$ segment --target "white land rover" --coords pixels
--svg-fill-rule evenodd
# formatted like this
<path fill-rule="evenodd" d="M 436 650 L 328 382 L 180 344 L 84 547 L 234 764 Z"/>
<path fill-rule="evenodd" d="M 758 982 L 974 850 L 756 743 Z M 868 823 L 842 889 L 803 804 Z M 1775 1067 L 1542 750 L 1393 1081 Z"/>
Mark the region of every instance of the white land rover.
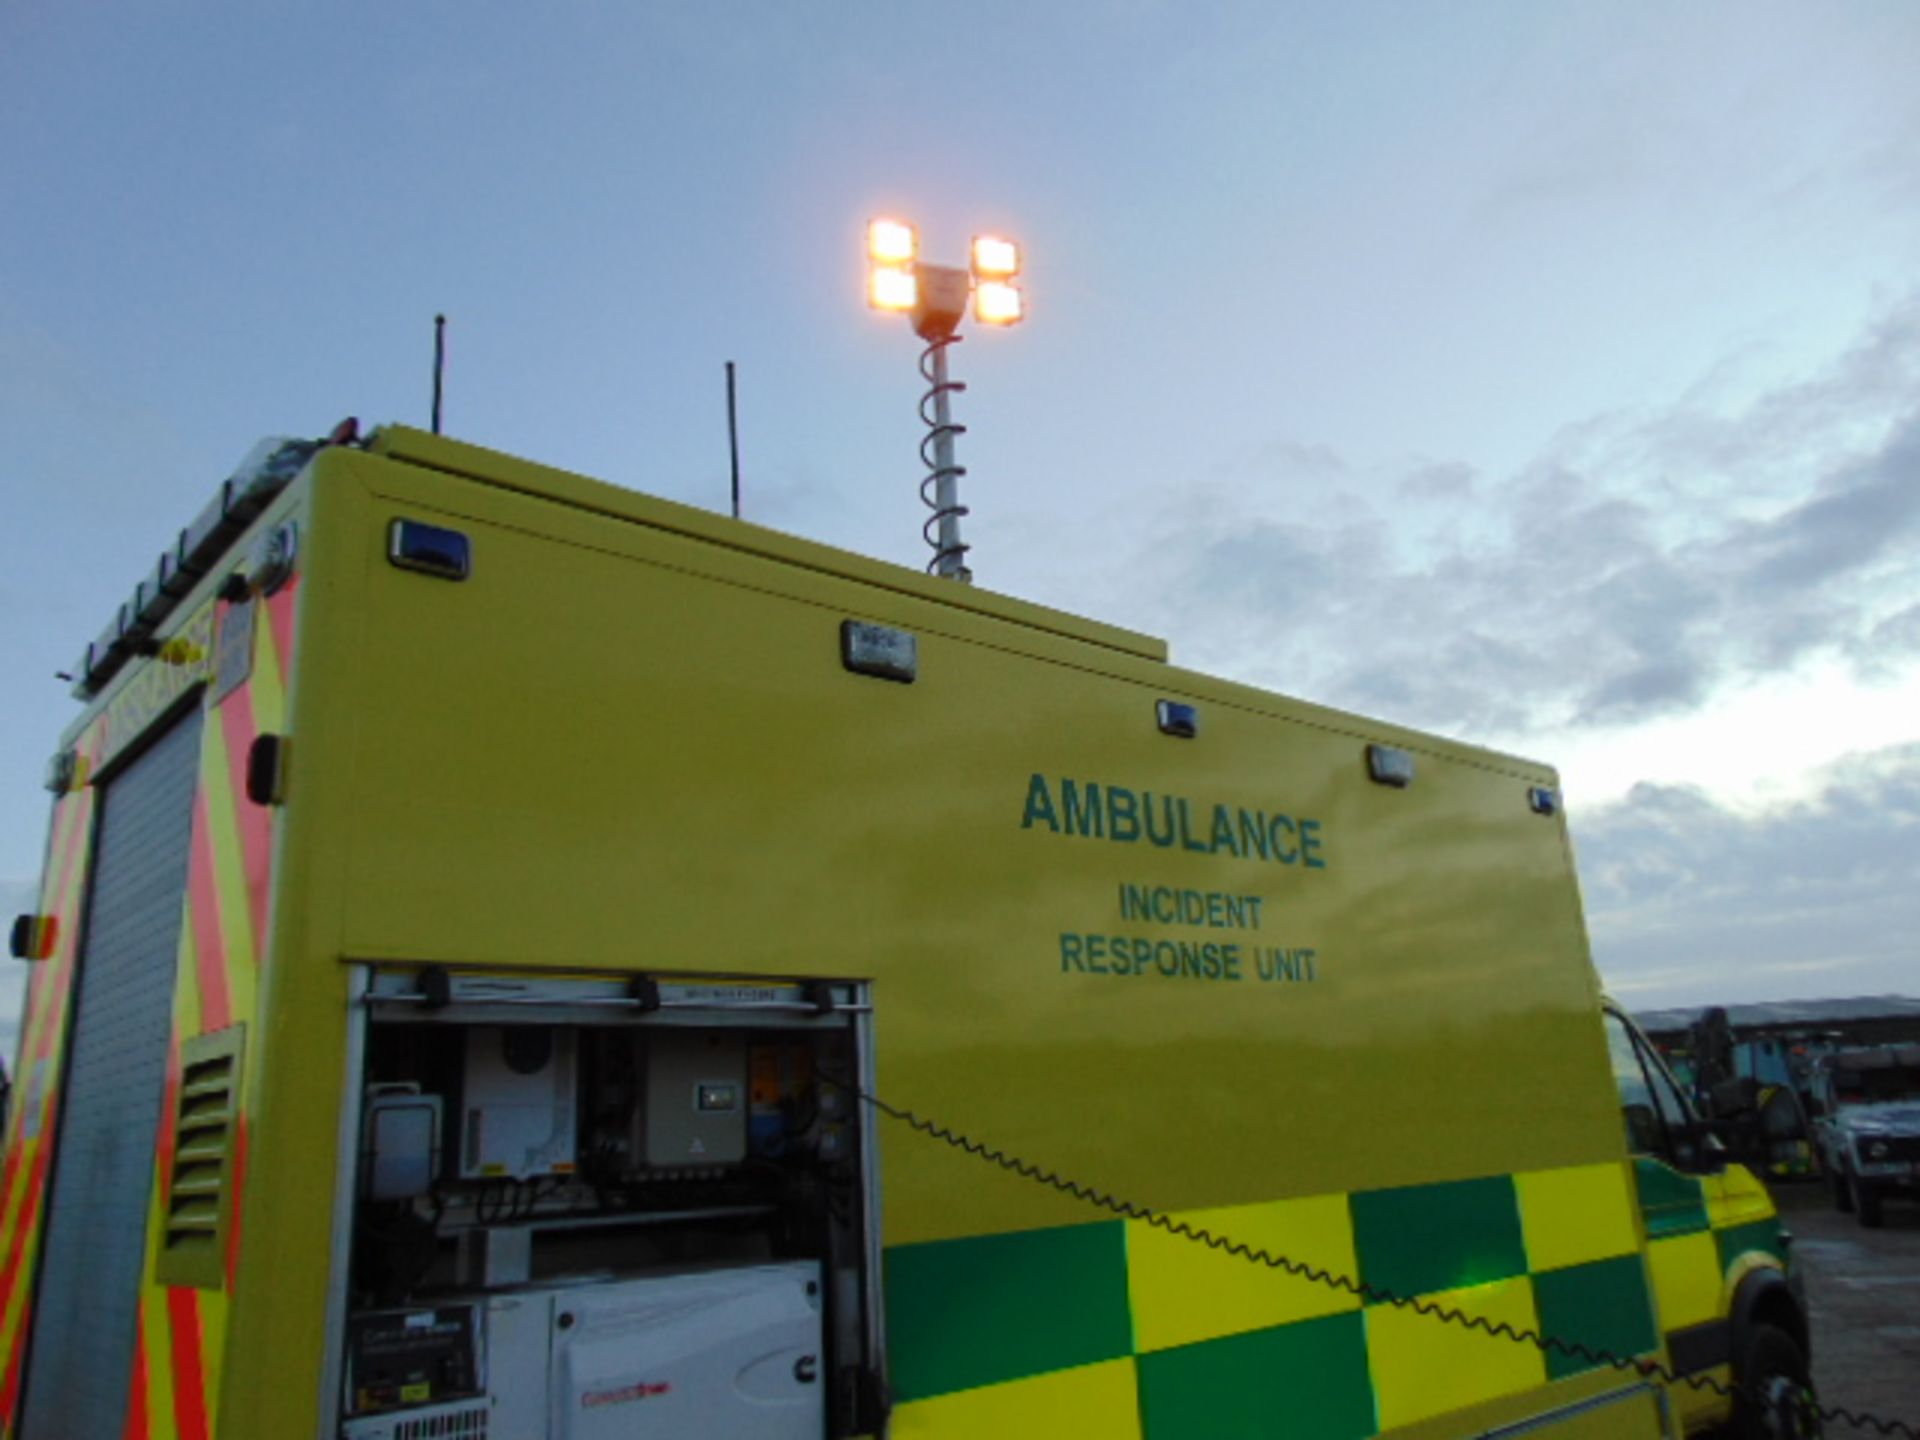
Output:
<path fill-rule="evenodd" d="M 1836 1052 L 1820 1061 L 1813 1083 L 1816 1141 L 1839 1209 L 1855 1211 L 1862 1226 L 1877 1227 L 1883 1223 L 1883 1200 L 1896 1190 L 1920 1199 L 1920 1045 L 1888 1046 Z"/>

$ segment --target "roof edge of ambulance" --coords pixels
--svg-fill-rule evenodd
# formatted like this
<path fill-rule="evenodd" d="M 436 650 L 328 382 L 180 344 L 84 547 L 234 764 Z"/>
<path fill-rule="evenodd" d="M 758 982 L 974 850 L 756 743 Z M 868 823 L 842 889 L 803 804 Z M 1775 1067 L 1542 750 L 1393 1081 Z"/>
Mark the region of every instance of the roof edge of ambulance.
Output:
<path fill-rule="evenodd" d="M 1270 713 L 1282 708 L 1292 718 L 1340 733 L 1531 778 L 1558 787 L 1558 772 L 1545 762 L 1359 714 L 1171 664 L 1166 640 L 970 585 L 937 579 L 909 568 L 485 447 L 401 425 L 386 425 L 371 434 L 365 448 L 381 457 L 467 478 L 794 565 L 847 578 L 1168 665 L 1169 688 L 1187 688 L 1214 701 Z"/>
<path fill-rule="evenodd" d="M 775 560 L 994 617 L 1152 661 L 1167 662 L 1169 651 L 1164 640 L 968 585 L 960 585 L 852 552 L 490 449 L 401 425 L 386 425 L 371 434 L 365 449 L 383 458 L 448 473 Z"/>
<path fill-rule="evenodd" d="M 1432 758 L 1449 760 L 1516 777 L 1557 790 L 1562 786 L 1558 768 L 1549 762 L 1357 711 L 1346 710 L 1279 691 L 1169 664 L 1165 680 L 1170 691 L 1206 697 L 1207 701 L 1272 715 L 1372 744 L 1385 745 Z"/>

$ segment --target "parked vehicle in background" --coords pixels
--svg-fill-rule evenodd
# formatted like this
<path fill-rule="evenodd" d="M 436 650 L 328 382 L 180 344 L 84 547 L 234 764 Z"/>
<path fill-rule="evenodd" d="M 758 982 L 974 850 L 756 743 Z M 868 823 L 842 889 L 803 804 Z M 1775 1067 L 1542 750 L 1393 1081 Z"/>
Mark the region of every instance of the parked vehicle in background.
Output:
<path fill-rule="evenodd" d="M 1812 1178 L 1815 1172 L 1810 1122 L 1803 1100 L 1794 1085 L 1763 1078 L 1755 1055 L 1742 1056 L 1743 1042 L 1734 1034 L 1725 1008 L 1706 1008 L 1689 1028 L 1684 1048 L 1674 1046 L 1665 1057 L 1726 1150 L 1728 1158 L 1775 1179 Z"/>
<path fill-rule="evenodd" d="M 1920 1044 L 1843 1051 L 1824 1058 L 1816 1072 L 1813 1093 L 1817 1145 L 1839 1209 L 1854 1212 L 1862 1225 L 1871 1228 L 1882 1225 L 1884 1198 L 1896 1192 L 1920 1199 Z"/>

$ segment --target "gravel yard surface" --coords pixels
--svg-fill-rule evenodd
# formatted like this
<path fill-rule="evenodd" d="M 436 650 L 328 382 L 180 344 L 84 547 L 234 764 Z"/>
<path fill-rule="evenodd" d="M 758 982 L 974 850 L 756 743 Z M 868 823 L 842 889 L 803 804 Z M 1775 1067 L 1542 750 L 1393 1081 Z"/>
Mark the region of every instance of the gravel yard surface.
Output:
<path fill-rule="evenodd" d="M 1805 1274 L 1811 1316 L 1814 1379 L 1822 1402 L 1905 1422 L 1920 1433 L 1920 1203 L 1889 1201 L 1883 1229 L 1863 1229 L 1854 1216 L 1836 1211 L 1824 1185 L 1802 1183 L 1777 1185 L 1773 1191 L 1785 1222 L 1794 1235 L 1793 1258 Z M 1834 1440 L 1876 1432 L 1835 1425 L 1826 1432 Z"/>

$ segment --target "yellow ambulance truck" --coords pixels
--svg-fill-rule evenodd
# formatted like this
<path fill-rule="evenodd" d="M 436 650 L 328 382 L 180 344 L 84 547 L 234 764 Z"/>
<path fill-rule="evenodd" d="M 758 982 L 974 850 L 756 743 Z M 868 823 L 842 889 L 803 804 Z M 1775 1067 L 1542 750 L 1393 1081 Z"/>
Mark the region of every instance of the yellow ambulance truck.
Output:
<path fill-rule="evenodd" d="M 360 440 L 348 425 L 323 442 L 264 446 L 219 492 L 84 654 L 74 678 L 85 707 L 51 759 L 53 814 L 40 900 L 11 936 L 31 975 L 0 1189 L 0 1434 L 11 1440 L 837 1440 L 841 1437 L 1145 1440 L 1681 1436 L 1736 1417 L 1750 1434 L 1799 1434 L 1809 1340 L 1773 1205 L 1747 1172 L 1722 1162 L 1655 1057 L 1597 990 L 1553 771 L 1172 667 L 1158 641 L 401 427 Z"/>

